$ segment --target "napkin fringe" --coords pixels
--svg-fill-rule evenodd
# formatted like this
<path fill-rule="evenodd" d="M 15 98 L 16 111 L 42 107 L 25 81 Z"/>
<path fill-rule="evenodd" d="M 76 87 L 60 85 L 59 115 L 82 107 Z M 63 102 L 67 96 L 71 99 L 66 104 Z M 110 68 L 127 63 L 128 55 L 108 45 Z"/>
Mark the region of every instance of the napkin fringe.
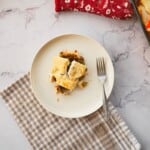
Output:
<path fill-rule="evenodd" d="M 122 126 L 124 129 L 128 134 L 129 139 L 133 139 L 130 141 L 132 141 L 136 149 L 137 150 L 141 150 L 141 146 L 138 141 L 135 137 L 134 133 L 130 130 L 129 129 L 127 125 L 123 119 L 122 119 L 117 110 L 114 106 L 109 104 L 109 107 L 112 113 L 115 115 L 116 119 L 120 120 L 120 121 L 122 124 Z"/>

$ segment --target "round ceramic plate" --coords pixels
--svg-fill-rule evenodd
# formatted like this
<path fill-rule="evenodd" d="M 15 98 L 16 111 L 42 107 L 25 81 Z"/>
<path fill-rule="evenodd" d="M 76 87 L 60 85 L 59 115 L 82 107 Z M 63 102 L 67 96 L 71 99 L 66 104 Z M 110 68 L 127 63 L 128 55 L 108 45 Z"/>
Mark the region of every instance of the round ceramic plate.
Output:
<path fill-rule="evenodd" d="M 34 59 L 31 69 L 31 81 L 32 89 L 35 95 L 39 101 L 43 106 L 45 108 L 50 112 L 63 117 L 73 118 L 82 117 L 87 115 L 95 111 L 103 105 L 102 100 L 102 90 L 97 78 L 96 63 L 96 57 L 104 57 L 106 62 L 107 80 L 105 86 L 107 98 L 111 93 L 114 82 L 114 71 L 111 59 L 106 51 L 99 43 L 92 39 L 84 36 L 72 34 L 68 34 L 66 35 L 62 35 L 52 39 L 48 42 L 39 50 Z M 58 55 L 61 50 L 77 50 L 85 59 L 86 64 L 88 69 L 88 74 L 85 79 L 89 83 L 86 87 L 82 89 L 75 89 L 71 94 L 66 96 L 60 94 L 56 94 L 54 87 L 54 83 L 51 83 L 49 77 L 50 73 L 50 69 L 52 66 L 52 58 Z"/>

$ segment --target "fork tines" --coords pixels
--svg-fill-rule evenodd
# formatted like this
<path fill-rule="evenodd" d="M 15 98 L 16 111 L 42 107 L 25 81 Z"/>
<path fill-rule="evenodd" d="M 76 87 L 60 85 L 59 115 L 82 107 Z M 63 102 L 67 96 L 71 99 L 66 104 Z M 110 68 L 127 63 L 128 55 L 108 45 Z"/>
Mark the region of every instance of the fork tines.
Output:
<path fill-rule="evenodd" d="M 105 74 L 106 72 L 105 61 L 103 57 L 98 57 L 97 59 L 96 57 L 96 61 L 97 71 L 98 75 L 103 74 L 101 73 Z"/>

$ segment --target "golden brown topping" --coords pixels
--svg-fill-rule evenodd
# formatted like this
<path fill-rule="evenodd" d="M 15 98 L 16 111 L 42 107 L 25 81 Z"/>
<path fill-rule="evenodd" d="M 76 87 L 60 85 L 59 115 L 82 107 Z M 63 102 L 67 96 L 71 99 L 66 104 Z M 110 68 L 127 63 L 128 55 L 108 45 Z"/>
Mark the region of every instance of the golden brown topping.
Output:
<path fill-rule="evenodd" d="M 80 82 L 79 80 L 78 86 L 79 88 L 83 88 L 87 86 L 88 82 L 81 80 Z"/>
<path fill-rule="evenodd" d="M 53 75 L 58 74 L 65 74 L 67 70 L 67 68 L 70 63 L 68 59 L 57 56 L 53 58 L 53 63 L 52 67 L 51 72 Z"/>
<path fill-rule="evenodd" d="M 79 54 L 77 50 L 73 50 L 75 51 L 61 51 L 59 54 L 59 56 L 54 57 L 53 61 L 53 65 L 51 71 L 50 81 L 56 83 L 55 90 L 56 88 L 56 93 L 61 93 L 65 95 L 67 95 L 74 90 L 77 86 L 81 88 L 85 87 L 87 84 L 87 82 L 83 81 L 85 74 L 86 76 L 87 68 L 85 64 L 84 58 L 81 56 Z"/>
<path fill-rule="evenodd" d="M 84 75 L 86 71 L 86 66 L 78 62 L 74 61 L 73 60 L 69 69 L 68 74 L 70 79 L 78 79 L 83 76 L 84 76 Z"/>
<path fill-rule="evenodd" d="M 56 82 L 56 80 L 55 76 L 51 76 L 50 79 L 51 82 Z"/>

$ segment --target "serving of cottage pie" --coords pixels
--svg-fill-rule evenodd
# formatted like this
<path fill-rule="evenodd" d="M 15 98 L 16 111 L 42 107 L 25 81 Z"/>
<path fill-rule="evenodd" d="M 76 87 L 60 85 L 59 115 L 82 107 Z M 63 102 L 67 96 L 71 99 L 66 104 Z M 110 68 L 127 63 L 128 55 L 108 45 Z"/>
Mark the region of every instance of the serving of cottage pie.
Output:
<path fill-rule="evenodd" d="M 78 51 L 76 50 L 70 51 L 72 50 L 63 50 L 65 51 L 61 51 L 58 55 L 53 57 L 53 61 L 50 72 L 50 81 L 54 83 L 55 89 L 57 94 L 58 93 L 64 94 L 66 95 L 71 93 L 76 87 L 83 88 L 87 85 L 87 83 L 84 79 L 87 73 L 87 66 L 86 66 L 84 57 L 80 55 Z"/>

